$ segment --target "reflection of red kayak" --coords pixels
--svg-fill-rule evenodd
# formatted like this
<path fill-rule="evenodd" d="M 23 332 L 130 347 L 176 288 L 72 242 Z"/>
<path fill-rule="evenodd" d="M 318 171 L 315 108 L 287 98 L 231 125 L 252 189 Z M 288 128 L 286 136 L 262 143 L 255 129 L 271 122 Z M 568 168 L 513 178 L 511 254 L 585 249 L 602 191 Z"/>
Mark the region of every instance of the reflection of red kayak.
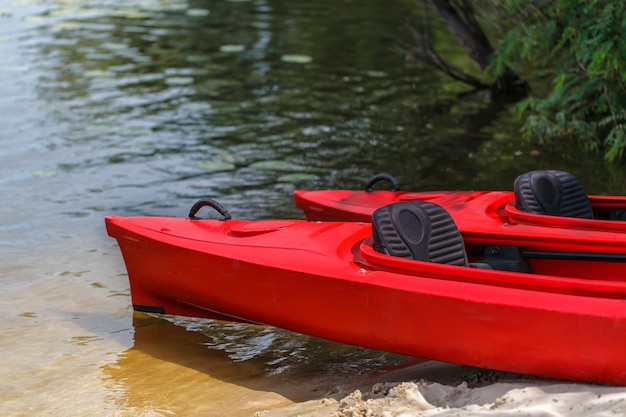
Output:
<path fill-rule="evenodd" d="M 544 227 L 558 227 L 626 232 L 626 196 L 587 196 L 582 187 L 572 175 L 558 171 L 535 171 L 521 176 L 516 180 L 515 191 L 442 191 L 436 192 L 325 190 L 310 191 L 298 190 L 294 192 L 295 205 L 303 211 L 308 221 L 354 221 L 369 222 L 375 209 L 395 202 L 406 201 L 429 201 L 442 206 L 451 214 L 463 234 L 476 230 L 499 230 L 512 226 L 529 231 L 541 234 Z M 382 175 L 382 179 L 394 179 Z M 543 180 L 550 185 L 542 184 Z"/>
<path fill-rule="evenodd" d="M 626 385 L 626 272 L 626 236 L 606 231 L 586 232 L 550 227 L 540 236 L 528 232 L 529 226 L 512 226 L 510 231 L 495 227 L 500 218 L 482 219 L 488 226 L 484 234 L 475 226 L 470 239 L 464 239 L 441 207 L 426 203 L 408 203 L 383 207 L 375 216 L 374 223 L 348 222 L 309 222 L 301 220 L 246 221 L 242 220 L 195 220 L 159 217 L 106 217 L 107 232 L 118 241 L 128 272 L 134 309 L 142 311 L 263 323 L 326 339 L 407 355 L 493 369 L 567 379 Z"/>

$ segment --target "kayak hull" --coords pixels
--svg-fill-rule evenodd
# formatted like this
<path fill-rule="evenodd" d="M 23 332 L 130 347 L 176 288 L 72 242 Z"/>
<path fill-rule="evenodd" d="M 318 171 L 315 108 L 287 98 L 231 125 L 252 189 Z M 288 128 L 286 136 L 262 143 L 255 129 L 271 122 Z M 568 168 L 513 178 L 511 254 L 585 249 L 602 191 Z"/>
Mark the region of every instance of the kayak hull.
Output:
<path fill-rule="evenodd" d="M 560 276 L 511 273 L 396 259 L 374 252 L 370 245 L 371 225 L 364 223 L 286 221 L 195 220 L 149 217 L 126 218 L 111 216 L 105 219 L 109 235 L 117 239 L 128 271 L 133 305 L 137 310 L 171 314 L 252 322 L 270 325 L 313 336 L 360 346 L 419 357 L 485 368 L 564 379 L 626 385 L 626 286 L 618 263 L 602 263 L 610 279 L 599 281 Z M 567 242 L 567 237 L 551 236 L 544 243 L 551 246 Z M 593 250 L 572 241 L 570 248 Z M 600 247 L 609 247 L 610 241 L 596 240 Z M 570 275 L 579 266 L 564 270 L 562 275 Z"/>

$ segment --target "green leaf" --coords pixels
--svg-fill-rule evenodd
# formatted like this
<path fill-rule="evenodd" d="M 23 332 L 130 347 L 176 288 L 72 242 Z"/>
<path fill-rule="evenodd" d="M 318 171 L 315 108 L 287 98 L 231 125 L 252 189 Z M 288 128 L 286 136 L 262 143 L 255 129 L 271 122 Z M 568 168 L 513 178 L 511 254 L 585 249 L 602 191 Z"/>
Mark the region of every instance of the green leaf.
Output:
<path fill-rule="evenodd" d="M 309 63 L 313 61 L 313 58 L 307 55 L 302 55 L 292 54 L 290 55 L 284 55 L 280 58 L 283 62 L 300 64 L 305 64 Z"/>
<path fill-rule="evenodd" d="M 314 174 L 302 173 L 293 173 L 289 174 L 286 174 L 281 176 L 276 180 L 279 182 L 285 182 L 292 183 L 306 181 L 313 179 L 316 177 Z"/>
<path fill-rule="evenodd" d="M 293 169 L 293 165 L 287 161 L 275 160 L 267 160 L 265 161 L 256 162 L 250 165 L 250 167 L 258 169 L 265 170 L 285 171 Z"/>
<path fill-rule="evenodd" d="M 235 165 L 231 163 L 219 160 L 206 160 L 196 164 L 196 167 L 206 171 L 216 172 L 221 171 L 229 171 L 235 169 Z"/>

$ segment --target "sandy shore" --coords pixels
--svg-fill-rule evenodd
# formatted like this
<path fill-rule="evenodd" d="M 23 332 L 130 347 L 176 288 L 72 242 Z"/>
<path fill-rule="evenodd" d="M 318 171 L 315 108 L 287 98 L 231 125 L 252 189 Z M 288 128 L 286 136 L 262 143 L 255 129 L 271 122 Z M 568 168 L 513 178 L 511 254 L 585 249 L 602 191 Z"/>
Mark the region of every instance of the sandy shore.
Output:
<path fill-rule="evenodd" d="M 626 415 L 626 387 L 607 386 L 547 380 L 512 374 L 500 373 L 436 362 L 428 361 L 388 372 L 377 377 L 340 386 L 325 398 L 299 403 L 277 409 L 257 411 L 254 417 L 415 417 L 448 416 L 470 417 L 479 416 L 501 417 L 520 416 L 561 416 L 574 417 Z"/>

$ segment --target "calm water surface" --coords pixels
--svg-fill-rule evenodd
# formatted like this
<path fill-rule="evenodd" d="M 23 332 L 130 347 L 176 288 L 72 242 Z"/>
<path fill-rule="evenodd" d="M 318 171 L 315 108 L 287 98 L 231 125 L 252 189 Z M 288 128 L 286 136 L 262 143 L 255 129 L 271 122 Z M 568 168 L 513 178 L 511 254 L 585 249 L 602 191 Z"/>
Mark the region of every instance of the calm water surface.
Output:
<path fill-rule="evenodd" d="M 4 415 L 115 415 L 134 416 L 173 415 L 250 416 L 256 411 L 322 395 L 340 381 L 377 372 L 406 360 L 402 357 L 327 342 L 269 328 L 171 317 L 151 317 L 132 313 L 127 277 L 116 243 L 105 235 L 103 217 L 108 214 L 185 216 L 194 200 L 207 196 L 220 200 L 236 218 L 303 217 L 292 207 L 291 192 L 297 188 L 361 188 L 368 177 L 382 171 L 394 174 L 406 189 L 509 189 L 517 173 L 536 168 L 561 168 L 576 173 L 594 193 L 622 193 L 625 189 L 621 170 L 608 170 L 598 157 L 571 157 L 551 148 L 518 140 L 518 124 L 502 103 L 492 103 L 485 94 L 456 99 L 462 88 L 423 68 L 407 65 L 389 51 L 392 42 L 384 33 L 403 34 L 398 22 L 404 11 L 392 2 L 319 0 L 311 3 L 273 0 L 235 1 L 187 1 L 145 0 L 139 2 L 6 0 L 0 4 L 0 294 L 0 408 Z"/>

